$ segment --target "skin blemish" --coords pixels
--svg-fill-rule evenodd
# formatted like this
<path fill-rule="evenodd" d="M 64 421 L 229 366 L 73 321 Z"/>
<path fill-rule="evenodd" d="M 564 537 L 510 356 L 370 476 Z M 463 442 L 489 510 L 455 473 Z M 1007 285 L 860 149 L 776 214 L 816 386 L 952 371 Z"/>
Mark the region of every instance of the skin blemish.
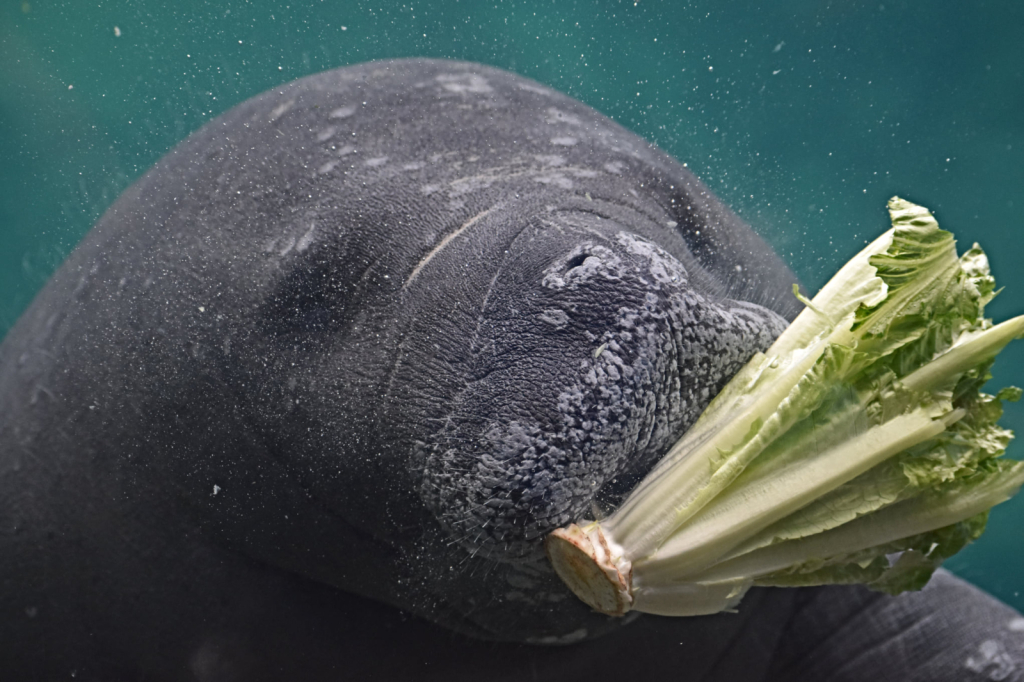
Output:
<path fill-rule="evenodd" d="M 437 80 L 446 91 L 462 94 L 468 93 L 477 94 L 484 94 L 491 93 L 493 90 L 486 79 L 476 74 L 442 74 L 437 76 Z"/>
<path fill-rule="evenodd" d="M 283 103 L 274 108 L 271 112 L 270 121 L 273 122 L 277 120 L 286 113 L 291 110 L 295 103 L 294 99 Z"/>
<path fill-rule="evenodd" d="M 567 313 L 565 311 L 558 309 L 547 309 L 539 317 L 542 321 L 559 329 L 565 327 L 568 323 L 569 319 Z"/>
<path fill-rule="evenodd" d="M 997 682 L 1008 679 L 1017 669 L 1017 663 L 1006 649 L 1002 642 L 995 640 L 985 640 L 980 644 L 976 653 L 971 656 L 965 661 L 964 666 L 973 672 L 981 674 L 989 679 Z"/>
<path fill-rule="evenodd" d="M 550 124 L 567 124 L 577 126 L 582 124 L 581 120 L 577 117 L 554 107 L 550 107 L 547 111 L 546 122 Z"/>
<path fill-rule="evenodd" d="M 335 135 L 338 129 L 334 126 L 329 126 L 318 133 L 316 138 L 318 142 L 323 142 L 328 140 Z"/>
<path fill-rule="evenodd" d="M 355 105 L 350 105 L 337 108 L 330 113 L 329 118 L 334 119 L 342 119 L 347 118 L 353 115 L 356 109 Z"/>

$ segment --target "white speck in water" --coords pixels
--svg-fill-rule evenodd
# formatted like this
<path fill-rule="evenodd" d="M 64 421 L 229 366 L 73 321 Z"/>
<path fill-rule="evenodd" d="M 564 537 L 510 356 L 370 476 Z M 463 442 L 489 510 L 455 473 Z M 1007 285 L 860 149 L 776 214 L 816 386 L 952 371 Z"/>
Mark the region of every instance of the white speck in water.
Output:
<path fill-rule="evenodd" d="M 119 27 L 118 26 L 114 26 L 113 30 L 115 37 L 121 37 L 122 33 Z"/>
<path fill-rule="evenodd" d="M 215 484 L 213 486 L 213 490 L 212 495 L 215 496 L 221 491 L 221 487 Z"/>
<path fill-rule="evenodd" d="M 606 343 L 602 343 L 594 352 L 594 357 L 595 359 L 599 357 L 604 351 L 607 348 L 608 344 Z"/>
<path fill-rule="evenodd" d="M 737 264 L 734 269 L 735 269 L 736 272 L 742 272 L 743 268 L 742 265 Z"/>
<path fill-rule="evenodd" d="M 203 306 L 199 306 L 198 309 L 200 313 L 204 313 L 205 311 L 205 307 Z"/>

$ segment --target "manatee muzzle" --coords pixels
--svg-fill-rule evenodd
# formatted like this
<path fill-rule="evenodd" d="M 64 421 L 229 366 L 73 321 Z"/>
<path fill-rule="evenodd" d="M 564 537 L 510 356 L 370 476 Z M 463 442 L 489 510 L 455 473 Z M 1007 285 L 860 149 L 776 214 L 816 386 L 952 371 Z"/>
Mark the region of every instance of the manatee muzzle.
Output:
<path fill-rule="evenodd" d="M 425 445 L 421 496 L 453 540 L 470 552 L 499 561 L 532 561 L 542 554 L 542 540 L 551 530 L 615 505 L 690 425 L 720 388 L 754 353 L 767 347 L 787 324 L 779 315 L 757 305 L 718 298 L 695 289 L 682 263 L 654 243 L 622 230 L 605 236 L 593 232 L 553 260 L 533 281 L 519 282 L 504 298 L 499 294 L 486 315 L 498 321 L 490 353 L 482 354 L 467 386 L 453 402 L 444 424 Z"/>

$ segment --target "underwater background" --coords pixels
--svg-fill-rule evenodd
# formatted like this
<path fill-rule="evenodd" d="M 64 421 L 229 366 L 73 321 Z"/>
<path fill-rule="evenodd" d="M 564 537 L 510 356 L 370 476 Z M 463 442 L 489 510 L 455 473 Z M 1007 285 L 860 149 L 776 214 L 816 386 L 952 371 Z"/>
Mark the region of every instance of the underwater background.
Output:
<path fill-rule="evenodd" d="M 894 193 L 929 207 L 965 250 L 976 240 L 987 250 L 997 282 L 1006 288 L 987 311 L 999 321 L 1024 311 L 1024 2 L 947 3 L 778 0 L 769 3 L 624 0 L 369 2 L 274 0 L 155 3 L 119 1 L 0 0 L 0 337 L 116 196 L 180 140 L 218 114 L 259 92 L 307 74 L 367 60 L 418 56 L 472 60 L 515 71 L 582 100 L 685 162 L 776 248 L 812 292 L 864 244 L 889 226 L 884 203 Z M 1024 609 L 1024 495 L 995 509 L 984 537 L 946 565 L 1018 609 Z M 1024 341 L 1017 341 L 996 361 L 994 386 L 1024 385 Z M 1008 405 L 1003 424 L 1024 435 L 1024 405 Z M 1009 455 L 1021 460 L 1024 443 L 1015 443 Z"/>

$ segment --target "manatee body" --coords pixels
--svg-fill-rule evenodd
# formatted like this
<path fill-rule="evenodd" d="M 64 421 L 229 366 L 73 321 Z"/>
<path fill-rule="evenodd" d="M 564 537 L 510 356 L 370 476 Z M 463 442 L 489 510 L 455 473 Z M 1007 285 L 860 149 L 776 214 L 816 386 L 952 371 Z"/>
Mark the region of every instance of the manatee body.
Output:
<path fill-rule="evenodd" d="M 572 679 L 618 670 L 673 678 L 684 665 L 694 678 L 757 679 L 798 659 L 830 665 L 850 651 L 835 646 L 808 660 L 802 647 L 821 627 L 784 639 L 822 611 L 859 617 L 872 608 L 932 609 L 939 590 L 943 609 L 961 599 L 1014 614 L 945 575 L 946 588 L 882 604 L 858 590 L 753 592 L 739 615 L 673 620 L 643 618 L 631 625 L 590 612 L 552 575 L 540 542 L 554 528 L 614 507 L 750 355 L 768 346 L 796 312 L 791 273 L 769 248 L 680 164 L 587 107 L 526 79 L 479 65 L 423 60 L 373 63 L 307 77 L 244 102 L 189 137 L 118 199 L 48 284 L 0 347 L 0 668 L 18 679 L 248 680 L 365 678 Z M 626 651 L 659 651 L 644 664 Z"/>

